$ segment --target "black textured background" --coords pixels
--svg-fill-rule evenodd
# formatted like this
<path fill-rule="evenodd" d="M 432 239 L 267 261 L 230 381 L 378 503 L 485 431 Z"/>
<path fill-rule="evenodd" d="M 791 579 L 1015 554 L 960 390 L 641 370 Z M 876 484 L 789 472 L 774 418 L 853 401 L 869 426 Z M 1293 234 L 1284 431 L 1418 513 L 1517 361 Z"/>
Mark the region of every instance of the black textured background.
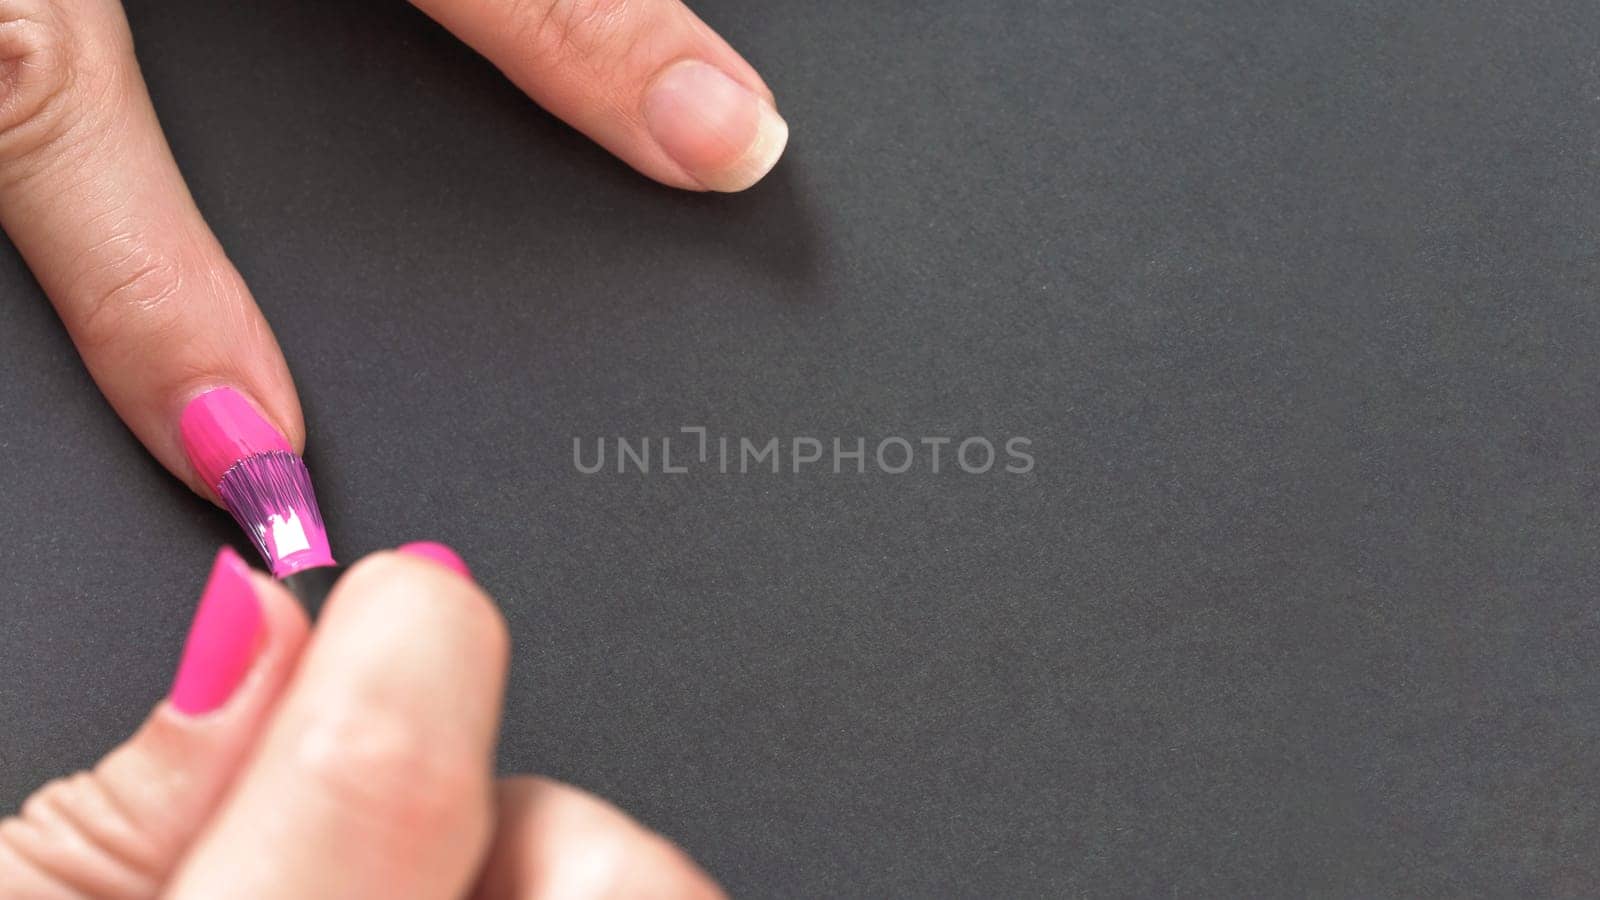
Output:
<path fill-rule="evenodd" d="M 303 390 L 315 469 L 343 557 L 421 537 L 453 543 L 503 603 L 517 642 L 501 762 L 592 787 L 682 843 L 739 895 L 1302 894 L 1354 896 L 1600 892 L 1597 450 L 1600 11 L 1591 0 L 1500 2 L 701 2 L 697 8 L 765 73 L 794 132 L 788 156 L 767 183 L 741 197 L 694 197 L 651 185 L 531 105 L 488 65 L 402 3 L 139 1 L 129 11 L 155 102 L 199 202 L 273 322 Z M 209 556 L 234 528 L 150 462 L 95 393 L 31 277 L 11 250 L 0 255 L 0 490 L 0 808 L 46 777 L 91 763 L 163 696 Z M 1039 464 L 1031 476 L 580 476 L 570 461 L 573 436 L 669 434 L 684 424 L 741 435 L 1028 435 Z"/>

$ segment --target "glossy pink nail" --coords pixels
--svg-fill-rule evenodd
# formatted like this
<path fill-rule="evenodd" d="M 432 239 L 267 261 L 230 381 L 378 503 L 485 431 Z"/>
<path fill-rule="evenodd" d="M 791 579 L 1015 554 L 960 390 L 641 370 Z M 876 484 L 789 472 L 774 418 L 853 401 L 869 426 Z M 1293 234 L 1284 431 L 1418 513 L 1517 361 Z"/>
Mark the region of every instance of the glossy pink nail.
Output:
<path fill-rule="evenodd" d="M 227 470 L 243 458 L 270 451 L 293 452 L 288 442 L 277 429 L 265 420 L 251 403 L 233 389 L 224 387 L 208 391 L 191 400 L 180 415 L 180 430 L 186 452 L 199 477 L 214 490 Z"/>
<path fill-rule="evenodd" d="M 397 552 L 429 560 L 445 567 L 469 579 L 473 577 L 468 567 L 458 554 L 447 546 L 436 542 L 413 542 L 397 547 Z"/>
<path fill-rule="evenodd" d="M 201 715 L 214 711 L 226 703 L 251 669 L 263 624 L 262 611 L 251 584 L 246 563 L 230 548 L 223 548 L 218 554 L 199 603 L 170 695 L 171 702 L 180 711 L 189 715 Z"/>

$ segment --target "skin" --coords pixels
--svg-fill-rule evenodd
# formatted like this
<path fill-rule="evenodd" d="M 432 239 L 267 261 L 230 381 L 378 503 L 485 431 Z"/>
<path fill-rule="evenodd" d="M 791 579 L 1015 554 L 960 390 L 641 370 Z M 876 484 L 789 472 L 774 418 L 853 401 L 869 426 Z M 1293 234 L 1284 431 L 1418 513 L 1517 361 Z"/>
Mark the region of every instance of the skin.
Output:
<path fill-rule="evenodd" d="M 196 477 L 183 452 L 176 424 L 184 403 L 207 388 L 227 384 L 251 399 L 300 452 L 305 438 L 300 406 L 284 357 L 249 291 L 194 205 L 162 134 L 139 71 L 122 6 L 115 0 L 0 0 L 0 221 L 51 299 L 100 389 L 128 426 L 162 464 L 197 492 L 215 501 L 214 490 Z M 417 0 L 418 7 L 485 55 L 530 96 L 651 179 L 685 190 L 743 190 L 762 178 L 781 153 L 788 134 L 767 87 L 751 66 L 678 0 Z"/>
<path fill-rule="evenodd" d="M 7 897 L 303 897 L 449 897 L 472 891 L 483 897 L 721 896 L 715 885 L 676 849 L 594 796 L 537 777 L 493 781 L 489 767 L 508 652 L 504 627 L 489 600 L 467 580 L 425 561 L 386 554 L 366 560 L 345 577 L 314 637 L 297 605 L 265 576 L 257 584 L 270 629 L 245 683 L 221 710 L 193 719 L 160 704 L 138 733 L 91 771 L 50 783 L 0 826 L 0 893 Z M 174 162 L 143 84 L 123 10 L 117 0 L 0 0 L 0 223 L 45 289 L 105 398 L 150 452 L 195 491 L 216 501 L 186 458 L 177 424 L 184 405 L 206 389 L 227 385 L 248 397 L 300 452 L 305 440 L 300 405 L 284 358 L 251 293 L 202 218 Z M 769 90 L 751 66 L 677 0 L 416 0 L 418 7 L 486 56 L 531 97 L 651 179 L 685 190 L 741 190 L 757 182 L 777 160 L 788 134 Z"/>
<path fill-rule="evenodd" d="M 722 891 L 678 849 L 595 796 L 542 778 L 493 778 L 492 766 L 509 650 L 506 628 L 492 601 L 468 579 L 431 560 L 383 552 L 354 565 L 336 587 L 313 633 L 298 603 L 266 575 L 252 573 L 266 628 L 249 672 L 224 706 L 202 716 L 186 716 L 164 700 L 134 735 L 91 770 L 46 784 L 26 802 L 20 815 L 0 822 L 0 896 L 36 898 L 383 898 L 719 898 Z"/>

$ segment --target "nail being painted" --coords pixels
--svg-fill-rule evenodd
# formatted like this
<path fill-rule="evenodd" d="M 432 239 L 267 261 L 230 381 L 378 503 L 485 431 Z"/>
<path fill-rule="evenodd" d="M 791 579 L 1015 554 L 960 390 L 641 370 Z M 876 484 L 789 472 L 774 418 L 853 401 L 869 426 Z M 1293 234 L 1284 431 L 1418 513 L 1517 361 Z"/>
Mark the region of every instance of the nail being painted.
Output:
<path fill-rule="evenodd" d="M 307 467 L 285 439 L 241 394 L 229 388 L 218 388 L 198 395 L 185 406 L 180 418 L 180 429 L 187 452 L 196 472 L 212 487 L 262 556 L 272 574 L 291 588 L 310 607 L 319 607 L 339 570 L 332 555 L 329 540 Z M 317 570 L 319 575 L 299 577 Z"/>

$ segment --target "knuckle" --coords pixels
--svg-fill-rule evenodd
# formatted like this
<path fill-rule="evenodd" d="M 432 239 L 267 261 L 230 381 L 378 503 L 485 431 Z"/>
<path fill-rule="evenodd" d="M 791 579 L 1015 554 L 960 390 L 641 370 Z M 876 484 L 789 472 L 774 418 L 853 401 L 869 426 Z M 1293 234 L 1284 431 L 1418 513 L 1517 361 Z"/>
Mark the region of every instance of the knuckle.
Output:
<path fill-rule="evenodd" d="M 39 149 L 67 141 L 89 109 L 105 103 L 125 81 L 124 71 L 132 50 L 113 28 L 98 37 L 82 25 L 85 15 L 64 9 L 59 0 L 0 0 L 0 157 L 11 162 L 35 154 Z"/>
<path fill-rule="evenodd" d="M 398 713 L 368 707 L 359 711 L 349 708 L 328 710 L 297 739 L 296 763 L 312 788 L 327 797 L 341 812 L 395 841 L 424 840 L 427 834 L 470 827 L 486 803 L 483 793 L 487 760 L 476 757 L 463 742 Z"/>
<path fill-rule="evenodd" d="M 633 13 L 634 0 L 513 0 L 510 21 L 518 24 L 518 43 L 532 53 L 535 65 L 561 65 L 592 60 L 591 66 L 598 68 L 601 60 L 614 59 L 626 54 L 633 30 L 629 26 Z"/>
<path fill-rule="evenodd" d="M 182 267 L 167 254 L 153 247 L 130 228 L 120 228 L 113 237 L 95 246 L 72 287 L 67 292 L 71 313 L 66 318 L 76 341 L 87 352 L 110 346 L 131 331 L 158 334 L 169 328 L 181 311 L 175 300 L 184 286 Z"/>
<path fill-rule="evenodd" d="M 116 898 L 153 896 L 158 889 L 162 873 L 160 849 L 143 838 L 143 829 L 95 775 L 80 772 L 72 777 L 54 780 L 35 792 L 25 803 L 17 816 L 0 822 L 0 876 L 0 884 L 10 882 L 5 869 L 27 870 L 33 878 L 77 895 Z"/>
<path fill-rule="evenodd" d="M 73 42 L 70 33 L 51 5 L 43 0 L 0 0 L 0 148 L 9 156 L 23 145 L 49 141 L 59 129 L 63 97 L 72 81 Z"/>

